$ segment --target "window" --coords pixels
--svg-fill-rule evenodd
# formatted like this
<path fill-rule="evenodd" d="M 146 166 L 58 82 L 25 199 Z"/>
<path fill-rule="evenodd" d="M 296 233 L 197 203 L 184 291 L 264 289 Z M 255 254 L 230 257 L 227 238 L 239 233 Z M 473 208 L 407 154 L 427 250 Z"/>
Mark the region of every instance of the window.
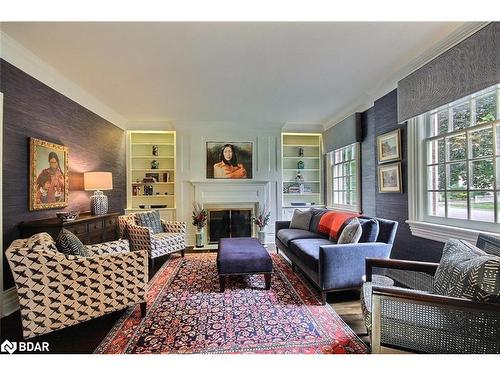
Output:
<path fill-rule="evenodd" d="M 409 125 L 414 127 L 413 131 L 409 130 L 409 135 L 417 138 L 414 156 L 419 162 L 413 177 L 410 170 L 409 186 L 415 183 L 420 191 L 410 192 L 410 199 L 421 199 L 420 207 L 413 206 L 414 214 L 411 218 L 412 205 L 410 201 L 410 220 L 422 220 L 426 222 L 446 225 L 478 231 L 500 232 L 500 157 L 500 115 L 499 111 L 500 85 L 496 85 L 437 109 L 410 121 Z M 413 141 L 409 137 L 409 145 Z"/>
<path fill-rule="evenodd" d="M 359 169 L 359 143 L 355 143 L 348 146 L 341 148 L 329 153 L 328 156 L 330 166 L 329 171 L 329 201 L 331 206 L 339 209 L 360 212 Z"/>

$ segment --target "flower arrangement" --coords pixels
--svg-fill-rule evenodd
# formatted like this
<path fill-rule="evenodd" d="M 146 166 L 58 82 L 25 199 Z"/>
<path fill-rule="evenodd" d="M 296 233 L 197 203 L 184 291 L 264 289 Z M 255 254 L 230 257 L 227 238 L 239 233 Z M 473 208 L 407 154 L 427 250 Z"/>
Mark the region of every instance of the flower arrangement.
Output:
<path fill-rule="evenodd" d="M 268 226 L 270 219 L 270 214 L 271 214 L 267 207 L 265 206 L 261 211 L 260 209 L 258 216 L 254 217 L 252 217 L 252 222 L 259 227 L 259 230 L 262 231 L 267 224 Z"/>
<path fill-rule="evenodd" d="M 203 208 L 202 204 L 196 201 L 193 205 L 194 211 L 193 209 L 192 218 L 193 222 L 191 223 L 199 230 L 203 229 L 206 225 L 208 216 L 208 212 L 207 210 Z"/>

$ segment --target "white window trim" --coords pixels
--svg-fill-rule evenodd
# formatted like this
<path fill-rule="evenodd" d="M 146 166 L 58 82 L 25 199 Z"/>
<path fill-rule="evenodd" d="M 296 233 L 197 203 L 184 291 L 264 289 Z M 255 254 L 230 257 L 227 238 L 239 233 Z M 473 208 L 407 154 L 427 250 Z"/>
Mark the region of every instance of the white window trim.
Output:
<path fill-rule="evenodd" d="M 433 223 L 425 221 L 425 190 L 423 173 L 424 169 L 423 154 L 424 150 L 423 143 L 423 132 L 425 132 L 425 116 L 421 115 L 408 121 L 407 126 L 407 146 L 408 161 L 407 165 L 408 185 L 408 209 L 409 217 L 406 222 L 409 226 L 413 236 L 415 236 L 445 243 L 450 238 L 461 239 L 472 243 L 476 242 L 479 233 L 483 233 L 498 237 L 500 238 L 500 224 L 498 232 L 485 231 L 443 224 Z M 467 220 L 463 223 L 467 226 Z"/>
<path fill-rule="evenodd" d="M 362 213 L 361 195 L 361 172 L 360 174 L 361 166 L 361 146 L 359 142 L 355 142 L 356 156 L 355 158 L 356 162 L 356 169 L 357 189 L 356 193 L 357 205 L 350 205 L 334 204 L 333 199 L 333 183 L 332 185 L 333 178 L 334 154 L 338 149 L 331 151 L 327 153 L 327 164 L 328 164 L 326 173 L 327 185 L 327 204 L 326 208 L 328 209 L 345 211 L 347 212 Z M 340 149 L 350 146 L 353 144 L 339 148 Z"/>

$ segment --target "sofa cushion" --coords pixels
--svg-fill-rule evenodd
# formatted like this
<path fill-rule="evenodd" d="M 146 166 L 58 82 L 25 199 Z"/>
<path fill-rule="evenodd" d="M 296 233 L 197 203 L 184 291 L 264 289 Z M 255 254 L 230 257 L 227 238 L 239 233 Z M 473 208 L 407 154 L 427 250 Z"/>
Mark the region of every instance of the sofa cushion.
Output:
<path fill-rule="evenodd" d="M 309 231 L 298 229 L 282 229 L 277 232 L 277 237 L 285 246 L 289 247 L 291 241 L 298 239 L 314 238 L 318 238 L 319 237 L 317 233 L 314 233 Z"/>
<path fill-rule="evenodd" d="M 357 218 L 355 218 L 350 220 L 349 225 L 348 223 L 345 227 L 340 234 L 337 244 L 348 244 L 357 243 L 361 237 L 362 233 L 362 229 L 361 224 Z"/>
<path fill-rule="evenodd" d="M 436 271 L 434 285 L 434 293 L 454 297 L 465 298 L 477 301 L 486 302 L 500 303 L 500 257 L 488 254 L 467 242 L 462 240 L 450 239 L 445 245 L 440 263 Z"/>
<path fill-rule="evenodd" d="M 300 229 L 304 230 L 309 231 L 310 223 L 312 216 L 313 215 L 311 210 L 303 210 L 295 209 L 290 224 L 290 228 L 295 229 Z"/>
<path fill-rule="evenodd" d="M 362 232 L 361 236 L 359 240 L 359 243 L 363 243 L 376 242 L 379 232 L 379 225 L 377 220 L 373 219 L 359 219 L 359 220 L 361 224 Z"/>
<path fill-rule="evenodd" d="M 135 218 L 137 226 L 147 227 L 151 229 L 155 234 L 163 232 L 163 230 L 160 215 L 158 211 L 149 211 L 143 212 L 135 213 Z"/>
<path fill-rule="evenodd" d="M 69 255 L 85 257 L 89 255 L 88 254 L 86 246 L 82 243 L 78 237 L 71 232 L 63 228 L 60 232 L 56 240 L 56 244 L 58 251 L 66 255 Z"/>
<path fill-rule="evenodd" d="M 290 245 L 290 251 L 304 263 L 304 264 L 312 269 L 316 270 L 318 269 L 319 255 L 320 246 L 329 245 L 333 245 L 336 243 L 327 239 L 321 238 L 315 238 L 313 239 L 300 239 L 292 241 Z"/>
<path fill-rule="evenodd" d="M 320 223 L 321 217 L 329 210 L 325 209 L 311 208 L 312 216 L 310 223 L 309 231 L 313 232 L 318 233 L 319 221 Z"/>

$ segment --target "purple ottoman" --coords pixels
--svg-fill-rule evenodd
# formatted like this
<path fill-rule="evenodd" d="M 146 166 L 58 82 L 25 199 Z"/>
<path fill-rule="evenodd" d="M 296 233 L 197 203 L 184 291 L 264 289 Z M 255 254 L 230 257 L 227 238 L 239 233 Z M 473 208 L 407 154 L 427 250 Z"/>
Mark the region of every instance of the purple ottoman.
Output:
<path fill-rule="evenodd" d="M 217 257 L 217 265 L 220 282 L 220 289 L 223 293 L 225 289 L 225 281 L 227 276 L 237 275 L 264 274 L 266 289 L 270 289 L 272 269 L 272 260 L 268 252 L 256 238 L 222 238 L 219 242 L 219 249 Z"/>

